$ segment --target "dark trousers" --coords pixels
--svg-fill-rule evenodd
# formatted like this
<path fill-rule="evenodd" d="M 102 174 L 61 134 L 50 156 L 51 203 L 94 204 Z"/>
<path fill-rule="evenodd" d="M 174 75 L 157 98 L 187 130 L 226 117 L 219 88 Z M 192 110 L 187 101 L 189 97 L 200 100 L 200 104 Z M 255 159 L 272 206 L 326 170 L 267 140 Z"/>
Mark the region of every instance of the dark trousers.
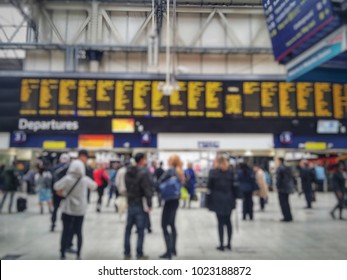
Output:
<path fill-rule="evenodd" d="M 12 211 L 12 207 L 15 193 L 15 191 L 4 191 L 3 193 L 3 197 L 0 204 L 0 212 L 1 212 L 5 202 L 8 194 L 10 194 L 9 208 L 8 208 L 9 213 L 13 212 Z"/>
<path fill-rule="evenodd" d="M 137 243 L 137 257 L 139 257 L 143 256 L 144 231 L 146 224 L 146 215 L 142 207 L 140 206 L 129 206 L 128 208 L 128 212 L 126 228 L 125 232 L 124 251 L 124 255 L 126 256 L 130 256 L 131 254 L 131 249 L 130 240 L 132 227 L 135 225 L 137 229 L 138 236 Z"/>
<path fill-rule="evenodd" d="M 313 192 L 311 186 L 309 187 L 304 187 L 303 190 L 304 192 L 307 205 L 307 208 L 311 208 L 312 206 L 313 196 Z"/>
<path fill-rule="evenodd" d="M 251 191 L 249 192 L 243 192 L 243 219 L 245 220 L 248 214 L 251 220 L 253 220 L 253 198 L 252 200 L 253 192 Z"/>
<path fill-rule="evenodd" d="M 51 225 L 53 229 L 54 229 L 57 217 L 57 213 L 62 199 L 62 197 L 58 196 L 54 191 L 53 196 L 53 209 L 51 219 L 52 225 Z"/>
<path fill-rule="evenodd" d="M 337 205 L 333 208 L 332 213 L 334 214 L 337 209 L 339 209 L 339 216 L 342 220 L 342 214 L 344 206 L 344 195 L 341 196 L 343 197 L 339 197 L 336 191 L 335 194 L 335 195 L 337 199 Z"/>
<path fill-rule="evenodd" d="M 145 228 L 150 232 L 151 230 L 151 221 L 150 216 L 148 212 L 145 212 L 146 220 Z"/>
<path fill-rule="evenodd" d="M 229 215 L 221 215 L 217 214 L 218 225 L 218 229 L 220 245 L 222 248 L 224 245 L 224 225 L 227 229 L 228 238 L 227 241 L 227 245 L 230 246 L 231 242 L 232 233 L 231 214 Z"/>
<path fill-rule="evenodd" d="M 162 218 L 161 223 L 165 242 L 167 251 L 166 253 L 170 258 L 172 254 L 176 254 L 176 246 L 177 234 L 175 224 L 175 219 L 178 207 L 179 207 L 179 202 L 178 198 L 173 200 L 165 201 L 164 208 L 163 206 Z M 170 227 L 170 232 L 169 230 Z"/>
<path fill-rule="evenodd" d="M 266 200 L 268 199 L 260 197 L 259 202 L 260 200 L 260 207 L 262 211 L 266 209 L 265 208 Z"/>
<path fill-rule="evenodd" d="M 99 210 L 101 207 L 102 203 L 102 199 L 104 192 L 104 188 L 103 186 L 99 186 L 97 189 L 98 194 L 97 207 Z"/>
<path fill-rule="evenodd" d="M 279 192 L 279 200 L 282 213 L 285 221 L 292 221 L 292 216 L 289 201 L 289 195 L 290 194 L 286 193 Z"/>
<path fill-rule="evenodd" d="M 65 257 L 65 251 L 68 247 L 70 242 L 71 242 L 71 238 L 75 233 L 77 236 L 77 256 L 80 256 L 80 254 L 82 246 L 82 228 L 84 217 L 85 216 L 74 216 L 63 213 L 62 215 L 63 229 L 61 240 L 61 257 Z"/>

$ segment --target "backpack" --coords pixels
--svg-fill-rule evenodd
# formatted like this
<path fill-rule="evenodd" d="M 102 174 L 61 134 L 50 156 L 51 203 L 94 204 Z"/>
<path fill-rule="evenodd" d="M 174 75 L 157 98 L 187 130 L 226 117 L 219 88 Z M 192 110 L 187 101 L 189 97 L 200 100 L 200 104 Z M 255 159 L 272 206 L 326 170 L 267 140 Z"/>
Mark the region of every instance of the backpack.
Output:
<path fill-rule="evenodd" d="M 166 201 L 170 200 L 179 199 L 181 194 L 181 183 L 177 176 L 173 176 L 161 183 L 159 187 L 160 189 L 162 199 Z"/>

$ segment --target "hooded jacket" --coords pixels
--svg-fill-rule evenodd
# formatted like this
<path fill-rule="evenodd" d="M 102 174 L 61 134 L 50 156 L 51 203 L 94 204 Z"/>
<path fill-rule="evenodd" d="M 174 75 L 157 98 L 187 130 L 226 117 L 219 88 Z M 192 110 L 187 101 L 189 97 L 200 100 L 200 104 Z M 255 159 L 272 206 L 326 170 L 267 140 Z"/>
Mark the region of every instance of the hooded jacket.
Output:
<path fill-rule="evenodd" d="M 84 216 L 86 212 L 87 206 L 87 190 L 89 189 L 93 190 L 97 188 L 97 186 L 95 182 L 85 175 L 85 166 L 82 161 L 78 160 L 74 160 L 70 165 L 66 175 L 61 179 L 54 184 L 54 190 L 58 191 L 62 191 L 65 198 L 62 202 L 62 212 L 69 215 L 76 216 Z M 81 179 L 72 191 L 66 198 L 66 196 L 75 184 L 80 177 Z"/>

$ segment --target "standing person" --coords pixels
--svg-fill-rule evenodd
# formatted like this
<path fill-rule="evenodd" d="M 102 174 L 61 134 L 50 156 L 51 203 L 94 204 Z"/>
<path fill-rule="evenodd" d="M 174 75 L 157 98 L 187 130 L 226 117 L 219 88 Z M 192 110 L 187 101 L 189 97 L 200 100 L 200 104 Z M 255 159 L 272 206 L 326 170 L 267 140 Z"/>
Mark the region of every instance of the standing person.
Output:
<path fill-rule="evenodd" d="M 104 163 L 99 163 L 97 168 L 93 173 L 94 180 L 96 183 L 98 187 L 97 189 L 98 195 L 97 207 L 96 211 L 101 213 L 102 199 L 104 191 L 104 190 L 107 186 L 110 180 L 107 174 Z"/>
<path fill-rule="evenodd" d="M 38 164 L 37 168 L 38 172 L 35 175 L 35 186 L 38 191 L 39 195 L 39 199 L 40 213 L 44 215 L 44 211 L 43 204 L 46 202 L 48 206 L 49 212 L 50 213 L 54 212 L 53 211 L 52 198 L 52 188 L 51 190 L 52 183 L 52 174 L 44 167 L 42 162 Z"/>
<path fill-rule="evenodd" d="M 237 178 L 239 183 L 239 187 L 243 197 L 243 220 L 246 220 L 248 214 L 250 220 L 253 220 L 253 192 L 257 190 L 254 173 L 251 169 L 246 163 L 242 163 L 238 172 Z"/>
<path fill-rule="evenodd" d="M 59 164 L 56 165 L 53 169 L 53 182 L 52 187 L 54 183 L 58 181 L 65 176 L 69 167 L 70 161 L 70 157 L 68 154 L 64 153 L 60 156 L 59 160 Z M 53 209 L 51 219 L 51 231 L 53 232 L 55 228 L 55 224 L 56 222 L 58 209 L 60 205 L 62 198 L 62 197 L 57 194 L 53 188 Z"/>
<path fill-rule="evenodd" d="M 159 258 L 171 259 L 172 255 L 176 256 L 177 254 L 176 246 L 177 238 L 177 234 L 175 224 L 175 219 L 178 207 L 179 206 L 180 192 L 177 195 L 177 196 L 166 198 L 162 214 L 162 219 L 161 223 L 165 241 L 166 247 L 166 252 Z M 168 164 L 169 168 L 162 176 L 159 180 L 159 184 L 163 184 L 168 180 L 175 177 L 181 187 L 185 183 L 185 178 L 183 168 L 183 163 L 178 155 L 174 154 L 168 160 Z M 170 226 L 170 232 L 168 231 Z"/>
<path fill-rule="evenodd" d="M 125 182 L 125 176 L 128 168 L 130 164 L 130 160 L 126 159 L 124 162 L 123 166 L 121 166 L 117 172 L 115 180 L 115 185 L 118 192 L 118 197 L 116 198 L 116 202 L 115 207 L 118 212 L 120 220 L 122 220 L 122 215 L 126 212 L 127 206 L 127 192 Z"/>
<path fill-rule="evenodd" d="M 93 174 L 94 172 L 93 165 L 93 161 L 90 159 L 88 159 L 88 152 L 87 154 L 87 159 L 85 164 L 86 170 L 86 176 L 93 180 L 94 180 Z M 90 198 L 91 190 L 89 189 L 87 189 L 87 199 L 88 205 L 90 202 Z M 84 162 L 83 159 L 79 158 L 83 162 Z"/>
<path fill-rule="evenodd" d="M 294 220 L 293 219 L 289 202 L 289 195 L 294 192 L 295 188 L 293 175 L 291 169 L 284 164 L 284 159 L 282 158 L 278 158 L 277 161 L 277 165 L 278 167 L 276 173 L 276 185 L 278 190 L 279 200 L 280 205 L 283 216 L 282 222 L 291 222 Z"/>
<path fill-rule="evenodd" d="M 264 211 L 265 209 L 265 205 L 267 202 L 269 190 L 269 187 L 267 183 L 266 178 L 265 172 L 261 169 L 259 165 L 256 164 L 253 169 L 254 170 L 256 183 L 259 188 L 258 195 L 260 199 L 260 205 L 261 211 Z"/>
<path fill-rule="evenodd" d="M 314 181 L 314 175 L 312 170 L 309 166 L 309 163 L 305 160 L 301 160 L 300 163 L 300 175 L 302 187 L 303 192 L 304 192 L 307 205 L 306 209 L 311 209 L 312 207 L 312 201 L 313 197 L 312 184 Z"/>
<path fill-rule="evenodd" d="M 2 187 L 3 193 L 3 197 L 0 204 L 0 214 L 2 211 L 2 209 L 6 200 L 7 195 L 10 194 L 10 198 L 8 212 L 12 214 L 12 207 L 15 193 L 18 189 L 19 185 L 19 182 L 15 168 L 15 162 L 13 162 L 13 164 L 8 168 L 4 168 L 3 175 L 3 189 Z"/>
<path fill-rule="evenodd" d="M 0 166 L 0 191 L 2 191 L 4 186 L 4 177 L 5 165 L 1 163 Z"/>
<path fill-rule="evenodd" d="M 324 166 L 323 168 L 323 163 L 319 162 L 321 163 L 318 163 L 314 166 L 315 180 L 316 187 L 316 191 L 323 192 L 324 190 L 324 183 L 326 179 L 326 174 Z"/>
<path fill-rule="evenodd" d="M 193 165 L 190 161 L 187 165 L 187 169 L 185 171 L 186 184 L 185 185 L 187 188 L 189 195 L 189 204 L 188 206 L 190 209 L 191 205 L 191 201 L 196 199 L 195 189 L 196 179 L 195 173 L 193 169 Z"/>
<path fill-rule="evenodd" d="M 95 182 L 85 175 L 86 169 L 84 163 L 80 160 L 74 160 L 70 165 L 66 175 L 64 177 L 54 184 L 54 190 L 64 198 L 62 202 L 62 216 L 63 228 L 60 247 L 61 259 L 65 259 L 65 253 L 70 241 L 72 235 L 77 234 L 77 259 L 80 259 L 81 255 L 82 241 L 82 226 L 87 207 L 87 189 L 95 190 L 97 186 Z"/>
<path fill-rule="evenodd" d="M 160 177 L 164 174 L 163 164 L 162 160 L 159 164 L 159 167 L 155 170 L 154 174 L 154 178 L 155 188 L 157 193 L 158 201 L 158 205 L 160 209 L 162 202 L 162 201 L 160 193 L 159 185 L 158 181 L 159 182 Z"/>
<path fill-rule="evenodd" d="M 210 204 L 209 209 L 215 212 L 217 217 L 218 225 L 219 240 L 220 244 L 217 250 L 224 251 L 225 248 L 231 250 L 232 227 L 231 218 L 231 214 L 233 209 L 235 209 L 236 203 L 237 190 L 234 183 L 234 173 L 230 170 L 228 161 L 222 156 L 218 155 L 214 163 L 214 169 L 211 170 L 209 174 L 207 187 L 210 193 Z M 227 239 L 227 244 L 224 248 L 224 227 L 226 227 L 228 236 Z"/>
<path fill-rule="evenodd" d="M 128 208 L 127 225 L 126 223 L 124 246 L 124 259 L 131 259 L 131 249 L 130 240 L 132 227 L 135 225 L 137 229 L 138 236 L 137 245 L 137 259 L 141 259 L 144 260 L 149 258 L 143 252 L 144 232 L 146 225 L 146 217 L 143 202 L 145 198 L 147 206 L 146 212 L 151 212 L 152 202 L 152 181 L 146 167 L 147 161 L 145 155 L 142 153 L 136 153 L 135 158 L 136 166 L 129 166 L 125 175 L 125 183 L 127 192 Z"/>
<path fill-rule="evenodd" d="M 116 177 L 117 173 L 120 168 L 120 163 L 121 162 L 117 161 L 115 163 L 111 165 L 112 167 L 112 169 L 110 173 L 109 180 L 109 189 L 108 198 L 107 207 L 109 206 L 113 196 L 117 197 L 116 179 Z"/>
<path fill-rule="evenodd" d="M 346 181 L 345 166 L 343 162 L 339 162 L 337 169 L 333 176 L 333 187 L 335 195 L 337 199 L 337 204 L 330 213 L 333 219 L 336 219 L 335 212 L 338 208 L 339 210 L 339 220 L 343 220 L 342 214 L 344 206 L 344 201 L 345 191 Z"/>

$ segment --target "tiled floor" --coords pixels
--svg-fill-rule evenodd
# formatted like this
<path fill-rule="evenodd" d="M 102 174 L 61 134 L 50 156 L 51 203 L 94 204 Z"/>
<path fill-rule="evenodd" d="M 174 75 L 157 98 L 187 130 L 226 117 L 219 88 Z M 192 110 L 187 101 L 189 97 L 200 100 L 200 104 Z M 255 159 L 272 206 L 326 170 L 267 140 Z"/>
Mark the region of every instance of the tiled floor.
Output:
<path fill-rule="evenodd" d="M 270 200 L 265 213 L 258 212 L 259 203 L 255 199 L 255 221 L 240 221 L 240 215 L 241 201 L 238 202 L 238 215 L 233 216 L 234 231 L 233 240 L 233 252 L 220 252 L 215 249 L 217 245 L 217 236 L 216 219 L 213 213 L 199 207 L 198 203 L 194 204 L 192 209 L 179 209 L 177 218 L 178 238 L 178 259 L 347 259 L 347 221 L 333 221 L 328 213 L 335 203 L 335 197 L 331 194 L 319 194 L 313 210 L 304 210 L 304 199 L 296 194 L 291 197 L 292 208 L 295 221 L 289 224 L 284 224 L 279 222 L 280 217 L 278 200 L 275 194 L 271 194 Z M 29 196 L 29 210 L 24 213 L 10 215 L 6 213 L 7 205 L 3 208 L 4 212 L 0 217 L 0 258 L 38 259 L 59 259 L 59 243 L 61 231 L 61 222 L 54 233 L 49 232 L 49 214 L 40 215 L 35 196 Z M 125 225 L 115 213 L 113 207 L 103 208 L 103 212 L 99 214 L 95 212 L 95 203 L 96 195 L 94 194 L 93 201 L 88 210 L 84 225 L 84 235 L 82 255 L 83 259 L 123 259 L 123 238 Z M 145 236 L 145 253 L 149 255 L 151 259 L 156 259 L 164 250 L 164 243 L 160 226 L 161 209 L 155 208 L 152 214 L 153 233 Z M 136 236 L 134 232 L 132 244 L 135 248 Z M 72 254 L 67 258 L 75 258 Z M 347 219 L 347 209 L 345 215 Z"/>

